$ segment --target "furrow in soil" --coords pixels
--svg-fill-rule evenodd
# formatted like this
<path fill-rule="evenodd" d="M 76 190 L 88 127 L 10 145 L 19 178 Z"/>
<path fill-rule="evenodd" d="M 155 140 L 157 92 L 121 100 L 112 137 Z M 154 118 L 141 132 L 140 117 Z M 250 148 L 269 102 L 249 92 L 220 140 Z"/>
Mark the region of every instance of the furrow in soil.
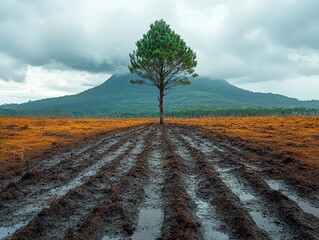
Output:
<path fill-rule="evenodd" d="M 260 171 L 255 171 L 255 169 L 248 166 L 241 161 L 234 155 L 230 155 L 224 152 L 218 152 L 218 161 L 211 161 L 219 175 L 227 185 L 242 201 L 259 227 L 267 231 L 272 239 L 290 239 L 295 238 L 314 239 L 318 238 L 318 219 L 302 210 L 302 207 L 298 205 L 298 201 L 294 202 L 294 201 L 275 189 L 272 189 L 263 179 L 260 175 Z M 312 214 L 316 215 L 317 208 L 310 207 L 308 202 L 303 202 L 305 208 L 308 207 L 309 212 L 313 210 Z M 200 149 L 199 143 L 195 140 L 189 143 L 194 147 Z"/>
<path fill-rule="evenodd" d="M 248 145 L 242 140 L 234 138 L 230 136 L 222 135 L 213 139 L 208 136 L 203 131 L 196 133 L 188 128 L 179 124 L 177 128 L 187 135 L 191 132 L 191 135 L 195 135 L 195 139 L 202 138 L 207 144 L 217 146 L 222 146 L 222 148 L 233 155 L 237 155 L 237 158 L 244 162 L 247 166 L 258 169 L 262 175 L 269 179 L 281 180 L 285 185 L 301 199 L 310 202 L 318 208 L 319 206 L 319 181 L 316 180 L 319 178 L 318 170 L 315 166 L 303 163 L 296 159 L 277 155 L 273 156 L 270 149 L 262 149 L 256 150 Z"/>
<path fill-rule="evenodd" d="M 299 205 L 300 203 L 296 202 L 284 195 L 279 191 L 272 189 L 258 174 L 242 165 L 235 173 L 236 175 L 244 181 L 250 186 L 252 191 L 261 196 L 264 205 L 268 207 L 268 211 L 271 211 L 288 224 L 290 228 L 290 232 L 292 233 L 291 237 L 283 238 L 281 239 L 290 239 L 294 238 L 301 239 L 319 239 L 319 218 L 314 216 L 316 212 L 313 212 L 313 214 L 305 212 Z"/>
<path fill-rule="evenodd" d="M 167 128 L 163 128 L 162 146 L 167 149 L 167 153 L 164 158 L 165 176 L 164 184 L 162 188 L 162 196 L 164 203 L 164 223 L 162 227 L 161 236 L 157 239 L 161 240 L 168 239 L 203 239 L 202 231 L 201 231 L 199 219 L 196 215 L 196 205 L 189 194 L 187 192 L 186 182 L 184 181 L 183 176 L 187 178 L 187 174 L 189 171 L 189 167 L 184 159 L 176 153 L 175 147 L 169 138 Z"/>
<path fill-rule="evenodd" d="M 241 239 L 270 239 L 269 234 L 258 226 L 250 214 L 249 211 L 235 193 L 233 193 L 227 184 L 223 182 L 220 176 L 208 162 L 204 153 L 192 145 L 193 143 L 188 141 L 181 136 L 178 132 L 179 131 L 172 129 L 176 137 L 181 143 L 181 145 L 185 146 L 196 161 L 196 167 L 199 174 L 198 184 L 199 188 L 198 191 L 200 196 L 210 202 L 215 206 L 216 212 L 219 217 L 225 224 L 223 224 L 224 231 L 226 231 L 230 238 Z"/>
<path fill-rule="evenodd" d="M 266 151 L 259 152 L 248 146 L 244 141 L 220 134 L 212 137 L 199 128 L 178 124 L 146 124 L 96 136 L 77 145 L 73 150 L 60 153 L 43 160 L 36 159 L 15 173 L 19 176 L 0 182 L 0 239 L 73 239 L 132 240 L 155 239 L 159 240 L 178 239 L 188 240 L 197 239 L 276 239 L 280 240 L 293 239 L 319 239 L 319 185 L 315 180 L 316 170 L 310 171 L 310 166 L 301 164 L 296 160 L 274 158 Z"/>
<path fill-rule="evenodd" d="M 268 178 L 264 179 L 271 189 L 279 191 L 293 201 L 296 202 L 303 211 L 309 213 L 313 215 L 319 219 L 319 201 L 314 201 L 310 199 L 307 199 L 298 195 L 295 191 L 288 186 L 284 181 L 275 179 L 266 179 Z"/>
<path fill-rule="evenodd" d="M 138 131 L 140 129 L 144 126 L 139 126 L 137 127 L 132 127 L 125 129 L 118 130 L 107 133 L 102 134 L 95 139 L 94 142 L 89 142 L 84 145 L 81 142 L 78 146 L 74 146 L 72 149 L 65 152 L 56 154 L 52 156 L 47 157 L 47 159 L 43 159 L 40 161 L 32 162 L 21 169 L 16 169 L 19 171 L 19 175 L 5 180 L 1 181 L 0 186 L 0 193 L 4 191 L 11 184 L 16 184 L 26 174 L 30 172 L 34 172 L 41 171 L 51 168 L 58 164 L 62 161 L 71 161 L 72 159 L 76 159 L 80 157 L 83 159 L 90 156 L 92 151 L 96 150 L 101 151 L 106 148 L 116 143 L 120 137 L 124 135 L 134 131 Z"/>
<path fill-rule="evenodd" d="M 275 163 L 273 159 L 257 153 L 251 151 L 244 146 L 244 149 L 240 149 L 240 147 L 229 144 L 213 141 L 213 140 L 202 135 L 202 140 L 197 140 L 200 138 L 200 134 L 193 131 L 191 135 L 189 130 L 186 131 L 184 127 L 178 127 L 179 131 L 183 132 L 183 137 L 185 138 L 192 139 L 192 143 L 201 148 L 206 155 L 209 154 L 210 158 L 216 161 L 220 160 L 220 155 L 225 155 L 226 152 L 229 157 L 236 156 L 235 159 L 243 164 L 248 168 L 259 172 L 259 174 L 263 179 L 269 181 L 276 191 L 278 189 L 286 196 L 297 202 L 302 209 L 307 212 L 312 212 L 318 215 L 319 203 L 319 184 L 313 179 L 318 179 L 319 177 L 315 170 L 309 171 L 312 167 L 292 161 L 291 163 L 287 163 L 284 161 L 276 160 L 280 162 Z M 211 149 L 208 153 L 206 150 Z M 204 143 L 206 147 L 202 147 Z M 192 135 L 196 135 L 193 138 Z"/>
<path fill-rule="evenodd" d="M 137 225 L 133 235 L 132 236 L 132 240 L 146 240 L 155 239 L 159 236 L 163 222 L 164 217 L 164 213 L 162 207 L 163 205 L 160 193 L 161 191 L 161 187 L 164 181 L 164 172 L 163 157 L 165 154 L 165 149 L 162 148 L 160 144 L 160 140 L 162 137 L 162 132 L 158 129 L 156 134 L 153 139 L 154 143 L 154 148 L 149 159 L 149 171 L 146 185 L 144 189 L 145 193 L 145 199 L 139 208 L 139 212 Z"/>
<path fill-rule="evenodd" d="M 55 181 L 51 177 L 40 182 L 34 186 L 30 184 L 27 185 L 29 187 L 25 198 L 19 195 L 10 195 L 6 198 L 9 195 L 1 196 L 1 198 L 6 200 L 0 209 L 0 213 L 4 213 L 3 218 L 1 218 L 1 226 L 0 230 L 5 231 L 12 232 L 28 224 L 33 217 L 38 213 L 41 213 L 43 208 L 49 206 L 50 202 L 60 202 L 59 198 L 63 200 L 63 195 L 70 191 L 72 193 L 77 192 L 70 190 L 78 187 L 86 181 L 93 178 L 108 165 L 108 163 L 118 158 L 123 158 L 135 145 L 137 152 L 141 149 L 143 144 L 141 143 L 137 144 L 147 133 L 142 134 L 142 136 L 139 131 L 130 133 L 124 137 L 117 143 L 113 145 L 106 151 L 102 154 L 95 156 L 93 161 L 91 161 L 91 165 L 85 164 L 86 168 L 80 168 L 80 171 L 74 172 L 66 177 L 71 181 L 61 183 L 61 181 Z M 69 172 L 60 170 L 62 171 L 53 173 L 59 180 Z M 24 185 L 22 187 L 18 186 L 15 190 L 19 191 Z M 75 176 L 70 180 L 70 175 Z M 11 196 L 16 197 L 16 199 L 12 199 Z M 26 191 L 27 187 L 22 190 Z M 41 181 L 41 179 L 36 181 Z"/>
<path fill-rule="evenodd" d="M 175 135 L 171 132 L 170 138 L 175 146 L 176 152 L 189 166 L 190 170 L 188 174 L 184 174 L 183 177 L 185 184 L 187 192 L 192 199 L 196 206 L 196 215 L 200 223 L 202 234 L 204 239 L 214 239 L 225 240 L 229 239 L 228 235 L 222 231 L 222 222 L 217 216 L 215 207 L 211 203 L 205 199 L 199 196 L 198 191 L 198 182 L 199 178 L 198 173 L 196 167 L 196 161 L 193 157 L 189 151 Z"/>
<path fill-rule="evenodd" d="M 138 220 L 139 210 L 141 205 L 145 198 L 144 186 L 148 179 L 148 175 L 150 174 L 150 168 L 149 164 L 150 160 L 154 155 L 153 139 L 155 133 L 155 129 L 153 129 L 147 136 L 145 142 L 145 149 L 136 156 L 136 160 L 134 165 L 126 174 L 122 176 L 121 180 L 110 188 L 109 194 L 105 196 L 104 200 L 95 207 L 84 221 L 68 232 L 67 239 L 122 239 L 134 238 L 134 233 L 139 231 L 136 227 Z"/>

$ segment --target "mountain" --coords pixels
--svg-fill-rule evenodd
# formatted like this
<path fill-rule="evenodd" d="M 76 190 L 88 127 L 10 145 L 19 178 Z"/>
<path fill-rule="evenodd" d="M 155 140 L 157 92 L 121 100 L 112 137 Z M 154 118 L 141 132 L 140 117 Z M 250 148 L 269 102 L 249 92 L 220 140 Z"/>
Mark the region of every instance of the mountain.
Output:
<path fill-rule="evenodd" d="M 125 75 L 114 75 L 102 84 L 98 86 L 75 95 L 46 99 L 20 104 L 10 104 L 0 106 L 4 110 L 13 110 L 25 115 L 46 116 L 58 116 L 64 114 L 74 116 L 120 116 L 127 114 L 139 115 L 142 116 L 158 112 L 158 104 L 157 99 L 158 93 L 157 88 L 143 85 L 134 85 L 129 83 L 129 80 L 138 78 L 134 75 L 130 74 Z M 167 96 L 165 96 L 164 103 L 166 112 L 179 111 L 207 110 L 225 108 L 233 108 L 276 107 L 291 108 L 298 107 L 315 108 L 319 109 L 319 101 L 301 101 L 276 94 L 266 93 L 256 93 L 235 87 L 224 80 L 218 80 L 205 77 L 198 77 L 192 81 L 191 85 L 177 87 L 168 92 Z"/>

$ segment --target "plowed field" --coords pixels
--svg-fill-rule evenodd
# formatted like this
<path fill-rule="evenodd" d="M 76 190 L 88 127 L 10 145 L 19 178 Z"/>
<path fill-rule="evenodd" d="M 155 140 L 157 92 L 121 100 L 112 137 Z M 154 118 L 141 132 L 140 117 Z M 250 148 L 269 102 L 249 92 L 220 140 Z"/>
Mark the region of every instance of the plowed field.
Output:
<path fill-rule="evenodd" d="M 21 168 L 18 175 L 7 179 L 0 184 L 0 239 L 167 239 L 319 239 L 319 171 L 316 165 L 308 165 L 295 159 L 282 158 L 251 148 L 229 137 L 207 134 L 194 126 L 172 123 L 164 125 L 150 123 L 99 135 L 95 142 L 83 142 L 74 148 L 47 155 L 40 161 L 31 162 Z"/>

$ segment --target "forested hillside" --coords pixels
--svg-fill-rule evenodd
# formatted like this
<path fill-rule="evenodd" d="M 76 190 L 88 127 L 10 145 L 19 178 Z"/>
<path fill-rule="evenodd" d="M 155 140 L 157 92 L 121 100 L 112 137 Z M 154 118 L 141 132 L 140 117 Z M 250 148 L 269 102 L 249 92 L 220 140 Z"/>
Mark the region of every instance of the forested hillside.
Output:
<path fill-rule="evenodd" d="M 136 75 L 129 74 L 125 75 L 114 75 L 102 84 L 98 86 L 75 95 L 47 99 L 20 104 L 1 105 L 2 110 L 2 114 L 11 114 L 37 116 L 65 116 L 82 117 L 125 116 L 156 116 L 158 109 L 158 104 L 157 99 L 158 93 L 156 88 L 148 86 L 138 86 L 130 84 L 128 80 L 136 79 Z M 165 109 L 166 114 L 176 115 L 184 115 L 190 113 L 197 115 L 204 114 L 204 115 L 211 114 L 215 112 L 224 112 L 230 109 L 260 109 L 260 107 L 267 108 L 284 108 L 308 108 L 319 109 L 319 101 L 300 101 L 296 99 L 274 94 L 256 93 L 241 89 L 234 86 L 223 80 L 219 80 L 203 77 L 198 77 L 192 81 L 191 85 L 177 87 L 169 92 L 164 101 Z"/>

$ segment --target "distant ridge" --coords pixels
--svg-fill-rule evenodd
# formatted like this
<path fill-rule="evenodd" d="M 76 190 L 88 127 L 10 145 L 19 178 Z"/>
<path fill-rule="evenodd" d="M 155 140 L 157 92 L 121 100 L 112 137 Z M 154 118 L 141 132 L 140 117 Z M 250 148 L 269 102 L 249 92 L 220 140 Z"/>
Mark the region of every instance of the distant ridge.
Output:
<path fill-rule="evenodd" d="M 143 116 L 148 113 L 153 113 L 158 111 L 157 95 L 157 89 L 149 86 L 138 86 L 130 84 L 128 80 L 138 78 L 134 75 L 130 74 L 124 75 L 115 75 L 100 85 L 75 95 L 46 99 L 20 104 L 1 105 L 2 110 L 11 110 L 18 111 L 24 115 L 39 116 L 54 116 L 65 113 L 71 116 L 92 116 L 92 117 L 121 115 L 127 113 Z M 165 111 L 183 111 L 206 110 L 226 108 L 249 108 L 262 107 L 269 108 L 274 107 L 293 108 L 297 107 L 314 108 L 319 109 L 319 101 L 302 101 L 276 94 L 266 93 L 256 93 L 235 87 L 224 80 L 220 80 L 204 77 L 198 77 L 192 81 L 192 84 L 187 86 L 180 86 L 170 91 L 164 100 Z"/>

